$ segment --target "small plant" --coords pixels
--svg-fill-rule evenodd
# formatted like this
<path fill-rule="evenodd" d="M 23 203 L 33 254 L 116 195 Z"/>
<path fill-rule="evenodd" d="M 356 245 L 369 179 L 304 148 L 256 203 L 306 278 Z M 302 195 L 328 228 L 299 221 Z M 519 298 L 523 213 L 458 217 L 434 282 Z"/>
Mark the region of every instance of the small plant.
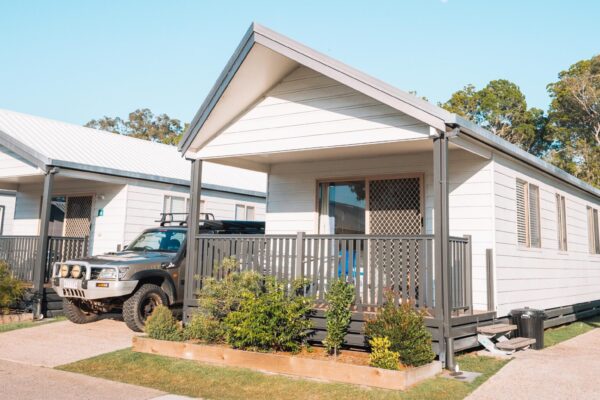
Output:
<path fill-rule="evenodd" d="M 350 307 L 354 300 L 354 286 L 340 279 L 333 282 L 325 297 L 329 307 L 325 313 L 327 330 L 327 335 L 323 343 L 328 351 L 336 356 L 340 348 L 343 344 L 351 319 L 351 312 Z"/>
<path fill-rule="evenodd" d="M 4 314 L 8 313 L 9 307 L 13 305 L 22 298 L 25 292 L 25 288 L 22 282 L 14 277 L 10 272 L 8 264 L 4 260 L 0 260 L 0 312 Z"/>
<path fill-rule="evenodd" d="M 153 312 L 146 321 L 145 326 L 145 331 L 148 336 L 153 339 L 161 340 L 178 341 L 182 339 L 182 331 L 177 321 L 169 308 L 163 305 L 160 305 L 155 308 Z"/>
<path fill-rule="evenodd" d="M 277 282 L 271 277 L 264 277 L 264 284 L 263 291 L 259 293 L 247 292 L 237 311 L 232 312 L 224 319 L 225 336 L 228 344 L 235 348 L 258 351 L 298 351 L 312 325 L 307 317 L 311 310 L 311 300 L 302 296 L 298 296 L 293 293 L 287 293 L 283 284 Z"/>
<path fill-rule="evenodd" d="M 424 324 L 424 314 L 415 310 L 408 303 L 404 303 L 399 306 L 395 306 L 392 295 L 387 293 L 385 304 L 379 311 L 375 319 L 365 322 L 365 333 L 368 339 L 372 339 L 378 337 L 387 337 L 391 343 L 390 348 L 393 351 L 399 353 L 400 360 L 404 365 L 417 366 L 426 364 L 433 360 L 435 356 L 431 346 L 431 335 Z"/>
<path fill-rule="evenodd" d="M 387 337 L 375 337 L 368 342 L 371 348 L 370 361 L 370 365 L 374 367 L 392 370 L 399 370 L 399 353 L 390 350 L 391 342 Z"/>
<path fill-rule="evenodd" d="M 220 321 L 209 315 L 201 313 L 196 313 L 191 318 L 184 328 L 183 333 L 183 338 L 186 340 L 201 340 L 207 343 L 216 343 L 221 342 L 224 335 L 222 330 Z"/>

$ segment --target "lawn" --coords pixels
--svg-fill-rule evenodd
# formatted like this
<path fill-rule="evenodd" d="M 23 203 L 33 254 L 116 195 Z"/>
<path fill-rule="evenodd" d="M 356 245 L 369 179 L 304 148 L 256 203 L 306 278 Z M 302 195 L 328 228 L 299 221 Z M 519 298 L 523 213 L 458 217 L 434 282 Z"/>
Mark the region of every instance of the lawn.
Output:
<path fill-rule="evenodd" d="M 293 399 L 304 398 L 316 400 L 321 399 L 333 400 L 338 399 L 421 399 L 442 400 L 462 399 L 502 367 L 507 361 L 471 355 L 459 356 L 457 360 L 463 370 L 480 372 L 484 374 L 471 384 L 443 378 L 436 378 L 425 382 L 405 392 L 362 388 L 357 386 L 319 382 L 266 374 L 244 369 L 214 366 L 196 362 L 134 352 L 130 350 L 122 350 L 58 367 L 59 369 L 127 383 L 149 387 L 175 394 L 212 399 Z"/>
<path fill-rule="evenodd" d="M 591 318 L 569 324 L 546 330 L 544 334 L 544 347 L 548 347 L 572 338 L 592 330 L 596 328 L 600 327 L 600 316 L 596 316 Z"/>
<path fill-rule="evenodd" d="M 4 324 L 0 324 L 0 333 L 6 332 L 18 329 L 28 328 L 41 325 L 59 321 L 65 320 L 65 317 L 55 317 L 57 318 L 46 319 L 39 321 L 33 321 L 13 322 Z"/>

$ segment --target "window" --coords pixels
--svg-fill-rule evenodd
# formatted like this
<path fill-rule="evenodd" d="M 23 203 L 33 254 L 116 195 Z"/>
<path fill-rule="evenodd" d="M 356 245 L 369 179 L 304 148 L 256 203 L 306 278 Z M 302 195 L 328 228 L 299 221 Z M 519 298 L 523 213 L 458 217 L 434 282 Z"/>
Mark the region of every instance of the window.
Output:
<path fill-rule="evenodd" d="M 255 208 L 252 206 L 248 206 L 240 204 L 236 204 L 235 209 L 235 219 L 237 220 L 241 220 L 254 221 L 255 219 Z"/>
<path fill-rule="evenodd" d="M 139 236 L 127 247 L 126 251 L 144 251 L 167 252 L 177 252 L 185 241 L 186 233 L 185 231 L 170 230 L 164 229 L 158 229 L 156 230 L 146 231 Z"/>
<path fill-rule="evenodd" d="M 423 205 L 422 190 L 422 176 L 416 174 L 412 176 L 377 178 L 365 178 L 358 180 L 320 182 L 318 187 L 319 233 L 324 234 L 358 234 L 391 235 L 417 235 L 422 233 L 423 226 L 422 209 Z"/>
<path fill-rule="evenodd" d="M 320 205 L 319 228 L 320 233 L 325 234 L 365 234 L 366 186 L 365 181 L 355 181 L 353 182 L 340 182 L 320 183 L 319 187 Z"/>
<path fill-rule="evenodd" d="M 255 219 L 255 208 L 251 206 L 247 206 L 246 209 L 246 220 L 250 221 L 254 221 Z"/>
<path fill-rule="evenodd" d="M 590 253 L 595 254 L 600 254 L 600 236 L 599 229 L 598 210 L 588 206 L 587 208 L 588 220 L 588 236 Z"/>
<path fill-rule="evenodd" d="M 166 195 L 164 199 L 163 213 L 185 213 L 189 212 L 189 199 L 182 197 Z"/>
<path fill-rule="evenodd" d="M 539 201 L 539 188 L 522 180 L 517 179 L 516 184 L 517 218 L 517 234 L 518 244 L 527 247 L 541 247 L 540 222 Z"/>
<path fill-rule="evenodd" d="M 557 229 L 558 235 L 557 237 L 559 250 L 563 251 L 567 251 L 567 235 L 566 212 L 565 197 L 559 194 L 556 194 L 557 221 Z"/>

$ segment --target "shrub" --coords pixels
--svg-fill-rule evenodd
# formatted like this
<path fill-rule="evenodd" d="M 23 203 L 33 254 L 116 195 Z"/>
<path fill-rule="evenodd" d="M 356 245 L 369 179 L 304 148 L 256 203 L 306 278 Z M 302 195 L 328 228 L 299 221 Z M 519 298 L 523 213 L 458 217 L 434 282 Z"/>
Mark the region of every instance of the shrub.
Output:
<path fill-rule="evenodd" d="M 263 291 L 259 293 L 246 292 L 238 310 L 230 313 L 224 320 L 224 326 L 227 343 L 235 348 L 258 351 L 297 351 L 312 325 L 307 317 L 311 310 L 311 299 L 296 295 L 294 291 L 287 293 L 283 284 L 277 283 L 273 277 L 264 277 L 264 284 Z"/>
<path fill-rule="evenodd" d="M 13 305 L 22 298 L 25 292 L 25 288 L 23 282 L 13 277 L 6 262 L 2 260 L 0 263 L 0 312 L 4 313 L 8 313 L 9 307 Z"/>
<path fill-rule="evenodd" d="M 263 277 L 258 273 L 250 271 L 242 272 L 237 272 L 237 260 L 234 258 L 228 258 L 223 261 L 222 268 L 224 272 L 224 277 L 220 280 L 213 278 L 208 278 L 203 281 L 203 287 L 197 292 L 198 304 L 200 311 L 213 317 L 218 320 L 222 320 L 231 312 L 237 310 L 242 299 L 247 293 L 256 294 L 262 291 Z"/>
<path fill-rule="evenodd" d="M 209 315 L 201 313 L 196 313 L 191 318 L 184 328 L 183 333 L 183 338 L 186 340 L 201 340 L 208 343 L 217 343 L 221 341 L 224 336 L 221 326 L 221 322 Z"/>
<path fill-rule="evenodd" d="M 390 350 L 391 342 L 387 337 L 375 337 L 369 341 L 371 349 L 370 360 L 370 365 L 374 367 L 393 370 L 399 370 L 399 353 Z"/>
<path fill-rule="evenodd" d="M 148 336 L 153 339 L 174 341 L 178 341 L 182 339 L 182 332 L 177 321 L 169 308 L 163 305 L 159 305 L 154 310 L 152 314 L 146 321 L 145 326 L 145 331 Z"/>
<path fill-rule="evenodd" d="M 220 281 L 214 278 L 208 278 L 204 280 L 202 288 L 197 292 L 198 304 L 198 310 L 188 323 L 184 333 L 185 339 L 197 339 L 212 343 L 225 342 L 223 323 L 224 319 L 232 312 L 238 310 L 241 302 L 245 296 L 257 295 L 263 291 L 263 276 L 255 272 L 237 272 L 237 260 L 233 258 L 223 259 L 222 268 L 224 276 Z"/>
<path fill-rule="evenodd" d="M 354 300 L 354 286 L 340 279 L 333 282 L 325 297 L 328 304 L 328 308 L 325 314 L 326 319 L 327 335 L 323 343 L 329 352 L 337 355 L 339 348 L 343 345 L 345 336 L 347 332 L 351 317 L 350 307 Z"/>
<path fill-rule="evenodd" d="M 424 320 L 423 313 L 414 310 L 408 303 L 404 303 L 399 306 L 395 306 L 391 296 L 387 294 L 385 304 L 379 311 L 375 319 L 365 322 L 365 333 L 368 339 L 372 339 L 378 337 L 387 337 L 391 343 L 390 350 L 399 353 L 400 360 L 403 364 L 413 366 L 418 366 L 426 364 L 433 360 L 435 356 L 432 350 L 431 343 L 431 336 L 424 324 Z"/>

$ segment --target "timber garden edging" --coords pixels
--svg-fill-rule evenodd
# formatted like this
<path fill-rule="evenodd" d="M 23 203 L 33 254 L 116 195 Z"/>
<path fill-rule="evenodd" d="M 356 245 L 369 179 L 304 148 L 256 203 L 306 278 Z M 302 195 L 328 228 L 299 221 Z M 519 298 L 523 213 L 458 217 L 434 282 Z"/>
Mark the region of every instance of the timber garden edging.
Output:
<path fill-rule="evenodd" d="M 278 353 L 262 353 L 231 349 L 226 347 L 180 342 L 157 340 L 144 337 L 133 337 L 133 351 L 197 361 L 225 366 L 247 368 L 263 372 L 295 376 L 326 381 L 345 383 L 396 390 L 404 390 L 426 379 L 432 378 L 442 371 L 442 364 L 437 360 L 423 366 L 396 371 L 332 361 L 319 360 Z"/>
<path fill-rule="evenodd" d="M 19 322 L 33 321 L 33 314 L 31 313 L 17 313 L 13 314 L 0 314 L 0 325 L 5 324 Z"/>

